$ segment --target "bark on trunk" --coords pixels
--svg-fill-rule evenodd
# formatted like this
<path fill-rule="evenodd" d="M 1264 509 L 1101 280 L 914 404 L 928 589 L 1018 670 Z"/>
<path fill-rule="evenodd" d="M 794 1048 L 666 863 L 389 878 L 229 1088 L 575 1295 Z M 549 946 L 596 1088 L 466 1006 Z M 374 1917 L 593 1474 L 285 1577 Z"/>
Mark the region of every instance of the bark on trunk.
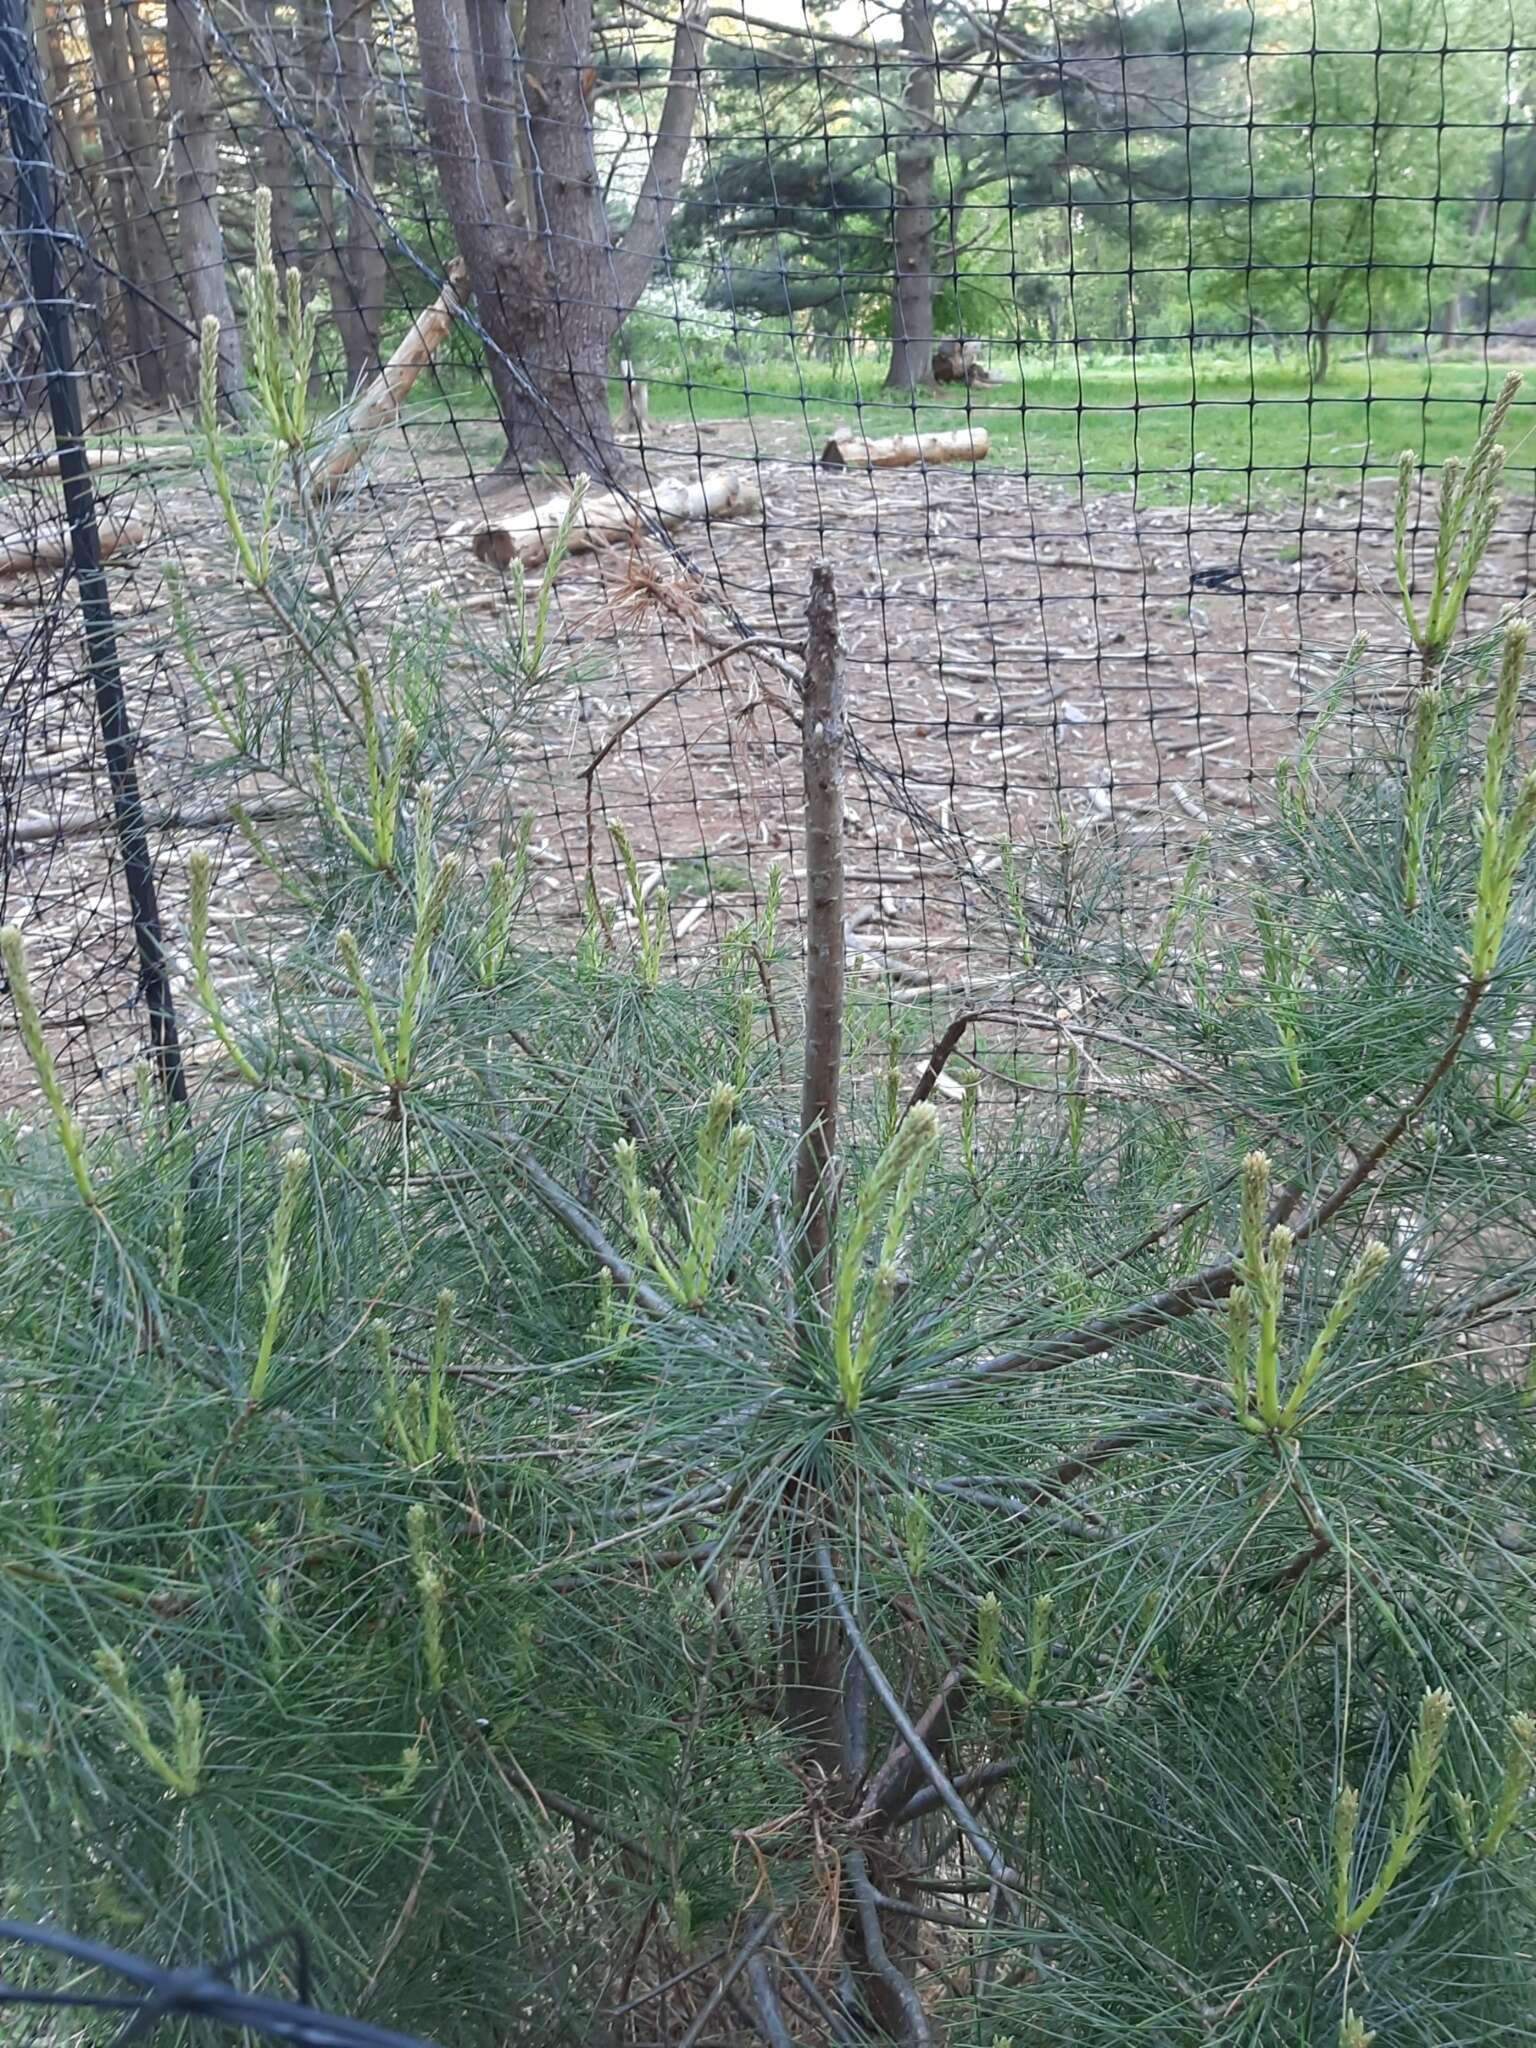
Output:
<path fill-rule="evenodd" d="M 802 1313 L 799 1336 L 808 1369 L 815 1370 L 815 1317 L 824 1318 L 831 1289 L 836 1221 L 836 1150 L 843 1056 L 846 982 L 845 887 L 843 846 L 846 692 L 845 657 L 832 567 L 824 560 L 813 567 L 802 699 L 802 750 L 807 888 L 805 1023 L 799 1134 L 793 1193 L 798 1230 L 797 1255 Z M 784 1725 L 808 1761 L 831 1780 L 840 1770 L 850 1732 L 844 1714 L 844 1652 L 814 1557 L 822 1537 L 820 1505 L 813 1481 L 798 1482 L 787 1503 L 792 1515 L 781 1664 Z"/>
<path fill-rule="evenodd" d="M 1318 383 L 1326 382 L 1330 372 L 1331 350 L 1330 320 L 1328 316 L 1317 316 L 1317 322 L 1314 328 L 1312 346 L 1314 380 Z"/>
<path fill-rule="evenodd" d="M 377 155 L 375 98 L 373 92 L 374 0 L 358 0 L 336 38 L 338 157 L 347 170 L 350 189 L 344 200 L 345 232 L 333 298 L 350 383 L 355 384 L 378 367 L 380 335 L 388 276 L 386 256 L 379 239 L 372 197 Z"/>
<path fill-rule="evenodd" d="M 896 194 L 893 215 L 894 278 L 891 306 L 892 356 L 886 380 L 887 387 L 914 391 L 931 383 L 934 340 L 934 247 L 937 217 L 934 202 L 935 121 L 937 72 L 935 35 L 930 0 L 905 0 L 902 11 L 902 51 L 908 67 L 903 98 L 905 126 L 895 153 Z"/>
<path fill-rule="evenodd" d="M 634 468 L 616 437 L 609 406 L 608 363 L 613 340 L 647 279 L 677 195 L 697 94 L 699 18 L 687 13 L 677 29 L 671 82 L 631 229 L 616 247 L 610 232 L 595 156 L 590 100 L 595 83 L 592 0 L 527 0 L 520 44 L 509 61 L 501 28 L 476 1 L 476 26 L 466 0 L 415 0 L 415 18 L 431 140 L 439 178 L 489 346 L 488 366 L 508 444 L 505 467 L 525 474 L 548 468 L 622 481 Z M 509 210 L 497 169 L 502 106 L 495 80 L 521 62 L 517 172 Z M 477 52 L 484 53 L 492 80 L 477 69 Z"/>
<path fill-rule="evenodd" d="M 482 323 L 489 338 L 488 367 L 509 446 L 505 467 L 527 473 L 547 467 L 616 478 L 626 469 L 609 414 L 606 360 L 618 313 L 610 240 L 598 181 L 583 80 L 592 34 L 591 0 L 530 0 L 523 50 L 533 222 L 526 228 L 507 219 L 494 172 L 494 153 L 487 139 L 483 92 L 466 93 L 463 81 L 474 79 L 472 34 L 465 0 L 416 0 L 415 12 L 434 157 Z"/>
<path fill-rule="evenodd" d="M 507 0 L 469 0 L 468 16 L 473 42 L 473 74 L 481 88 L 484 127 L 497 189 L 502 203 L 522 216 L 526 210 L 526 189 L 519 175 L 518 132 L 525 113 L 517 60 L 517 47 Z"/>
<path fill-rule="evenodd" d="M 229 290 L 219 203 L 216 97 L 207 20 L 200 0 L 167 0 L 166 36 L 174 137 L 173 156 L 179 239 L 179 264 L 195 327 L 215 317 L 220 327 L 219 380 L 221 394 L 234 413 L 246 410 L 242 354 Z"/>
<path fill-rule="evenodd" d="M 135 70 L 125 7 L 109 10 L 105 0 L 84 0 L 84 20 L 93 69 L 116 264 L 120 274 L 121 310 L 128 371 L 151 404 L 163 403 L 170 393 L 165 328 L 156 301 L 162 286 L 155 254 L 153 178 L 157 147 L 153 123 L 145 115 L 145 94 Z"/>
<path fill-rule="evenodd" d="M 299 53 L 296 38 L 284 20 L 278 0 L 268 0 L 257 37 L 257 52 L 277 105 L 262 100 L 260 148 L 263 182 L 272 193 L 272 237 L 274 256 L 280 270 L 298 265 L 299 243 L 294 195 L 297 137 L 280 114 L 293 104 L 298 83 Z"/>

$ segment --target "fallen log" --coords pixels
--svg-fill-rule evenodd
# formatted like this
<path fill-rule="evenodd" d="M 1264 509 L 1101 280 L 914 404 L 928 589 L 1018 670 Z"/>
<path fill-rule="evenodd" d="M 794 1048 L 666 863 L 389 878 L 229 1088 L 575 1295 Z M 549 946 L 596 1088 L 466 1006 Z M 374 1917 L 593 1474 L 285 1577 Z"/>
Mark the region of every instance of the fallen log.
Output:
<path fill-rule="evenodd" d="M 0 536 L 0 580 L 11 579 L 31 573 L 44 573 L 66 568 L 72 560 L 72 536 L 63 528 L 14 533 Z M 98 527 L 100 552 L 103 559 L 142 542 L 147 535 L 143 523 L 130 518 L 102 518 Z"/>
<path fill-rule="evenodd" d="M 194 459 L 194 449 L 185 445 L 169 445 L 161 447 L 92 448 L 85 451 L 87 467 L 92 472 L 170 466 L 187 463 Z M 0 468 L 0 480 L 11 482 L 56 479 L 61 475 L 62 459 L 57 450 L 5 462 Z"/>
<path fill-rule="evenodd" d="M 151 834 L 175 831 L 203 831 L 227 828 L 236 822 L 236 813 L 252 824 L 281 821 L 308 813 L 311 805 L 293 800 L 145 813 L 144 828 Z M 116 832 L 115 818 L 92 811 L 77 810 L 56 816 L 23 814 L 8 829 L 0 826 L 0 844 L 16 847 Z"/>
<path fill-rule="evenodd" d="M 613 492 L 590 496 L 581 488 L 504 517 L 486 519 L 471 534 L 471 548 L 477 560 L 504 570 L 516 562 L 528 568 L 546 561 L 563 526 L 567 527 L 566 550 L 575 554 L 643 535 L 647 527 L 658 524 L 669 531 L 694 520 L 749 516 L 761 510 L 761 497 L 753 480 L 735 471 L 719 470 L 695 482 L 668 479 L 629 494 Z"/>
<path fill-rule="evenodd" d="M 373 436 L 397 420 L 403 401 L 453 329 L 467 281 L 467 268 L 460 259 L 448 267 L 443 291 L 418 316 L 381 371 L 352 402 L 342 422 L 337 440 L 317 458 L 310 472 L 308 488 L 312 496 L 322 497 L 332 493 L 360 460 Z"/>
<path fill-rule="evenodd" d="M 821 450 L 820 465 L 826 469 L 863 469 L 980 461 L 988 456 L 990 445 L 988 432 L 981 428 L 967 428 L 870 440 L 857 437 L 849 427 L 839 427 Z"/>

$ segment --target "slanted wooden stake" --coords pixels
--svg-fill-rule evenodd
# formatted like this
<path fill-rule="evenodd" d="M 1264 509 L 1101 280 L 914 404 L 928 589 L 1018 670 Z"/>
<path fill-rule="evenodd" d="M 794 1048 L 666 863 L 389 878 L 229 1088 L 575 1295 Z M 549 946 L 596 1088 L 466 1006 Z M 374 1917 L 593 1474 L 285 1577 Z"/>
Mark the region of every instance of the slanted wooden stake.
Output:
<path fill-rule="evenodd" d="M 370 382 L 349 407 L 336 444 L 321 453 L 310 472 L 309 489 L 312 496 L 323 497 L 333 492 L 361 459 L 373 434 L 397 420 L 405 398 L 451 332 L 466 288 L 467 270 L 461 259 L 450 264 L 442 293 L 420 313 L 378 376 Z"/>
<path fill-rule="evenodd" d="M 615 430 L 621 438 L 643 440 L 648 426 L 648 385 L 636 376 L 631 362 L 626 358 L 619 367 L 624 384 L 625 395 Z"/>
<path fill-rule="evenodd" d="M 835 1208 L 835 1160 L 845 1004 L 845 889 L 843 843 L 845 714 L 844 655 L 832 567 L 824 560 L 813 567 L 803 691 L 802 743 L 807 890 L 805 1043 L 799 1141 L 793 1194 L 801 1225 L 801 1270 L 814 1289 L 824 1293 L 830 1285 Z"/>

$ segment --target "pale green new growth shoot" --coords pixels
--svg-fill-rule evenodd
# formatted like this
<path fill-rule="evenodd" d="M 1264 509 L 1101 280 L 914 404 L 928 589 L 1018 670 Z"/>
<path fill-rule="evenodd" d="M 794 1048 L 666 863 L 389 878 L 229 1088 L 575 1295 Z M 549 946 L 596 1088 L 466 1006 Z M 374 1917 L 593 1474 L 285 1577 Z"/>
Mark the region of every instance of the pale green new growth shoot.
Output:
<path fill-rule="evenodd" d="M 1366 1245 L 1350 1269 L 1301 1368 L 1293 1388 L 1279 1416 L 1278 1426 L 1282 1431 L 1291 1429 L 1298 1419 L 1307 1395 L 1327 1361 L 1331 1348 L 1355 1312 L 1366 1289 L 1387 1264 L 1390 1254 L 1385 1243 L 1373 1240 Z"/>
<path fill-rule="evenodd" d="M 278 1198 L 268 1241 L 263 1288 L 263 1320 L 257 1355 L 249 1386 L 248 1406 L 254 1408 L 261 1403 L 268 1381 L 284 1300 L 292 1275 L 290 1241 L 299 1195 L 310 1164 L 308 1154 L 296 1147 L 288 1152 L 283 1161 Z"/>
<path fill-rule="evenodd" d="M 1244 1157 L 1241 1172 L 1240 1231 L 1241 1280 L 1227 1300 L 1227 1370 L 1238 1422 L 1252 1431 L 1292 1432 L 1338 1337 L 1353 1316 L 1367 1287 L 1388 1262 L 1388 1247 L 1376 1241 L 1367 1244 L 1350 1269 L 1283 1403 L 1280 1388 L 1280 1324 L 1285 1295 L 1285 1273 L 1294 1241 L 1292 1231 L 1282 1223 L 1265 1232 L 1272 1169 L 1265 1153 L 1253 1152 Z M 1256 1347 L 1256 1351 L 1250 1387 L 1250 1357 Z"/>
<path fill-rule="evenodd" d="M 183 1670 L 173 1668 L 166 1677 L 167 1708 L 172 1732 L 169 1753 L 152 1735 L 147 1716 L 134 1693 L 127 1663 L 119 1651 L 105 1646 L 96 1652 L 95 1663 L 105 1697 L 114 1711 L 128 1745 L 169 1790 L 184 1801 L 195 1797 L 200 1787 L 203 1762 L 203 1705 L 198 1695 L 189 1691 Z"/>
<path fill-rule="evenodd" d="M 1518 1818 L 1536 1776 L 1536 1717 L 1520 1711 L 1509 1718 L 1500 1787 L 1487 1827 L 1479 1839 L 1474 1831 L 1472 1801 L 1458 1796 L 1458 1815 L 1467 1852 L 1479 1861 L 1489 1859 L 1497 1853 Z"/>
<path fill-rule="evenodd" d="M 693 1191 L 685 1197 L 686 1241 L 675 1262 L 660 1251 L 655 1235 L 659 1206 L 657 1191 L 641 1184 L 637 1146 L 630 1140 L 620 1141 L 613 1150 L 631 1233 L 645 1261 L 677 1303 L 695 1309 L 707 1300 L 714 1277 L 721 1241 L 752 1146 L 751 1127 L 732 1122 L 740 1098 L 736 1089 L 723 1083 L 713 1090 L 697 1144 Z"/>
<path fill-rule="evenodd" d="M 1489 545 L 1501 501 L 1498 489 L 1506 453 L 1497 438 L 1523 381 L 1519 373 L 1509 374 L 1484 423 L 1468 461 L 1451 458 L 1444 463 L 1437 509 L 1437 534 L 1430 593 L 1422 616 L 1416 608 L 1408 535 L 1418 457 L 1409 449 L 1400 456 L 1394 508 L 1394 565 L 1404 619 L 1420 656 L 1425 683 L 1435 681 L 1455 632 L 1472 581 Z"/>
<path fill-rule="evenodd" d="M 1212 841 L 1209 833 L 1201 835 L 1188 857 L 1180 883 L 1162 927 L 1156 948 L 1148 964 L 1148 976 L 1156 977 L 1164 966 L 1202 878 L 1210 855 Z"/>
<path fill-rule="evenodd" d="M 225 1018 L 212 973 L 209 943 L 211 893 L 213 873 L 212 860 L 206 850 L 196 849 L 189 858 L 188 941 L 196 996 L 214 1036 L 243 1079 L 253 1086 L 261 1086 L 260 1075 L 235 1038 Z"/>
<path fill-rule="evenodd" d="M 1019 1708 L 1030 1708 L 1038 1701 L 1050 1655 L 1049 1625 L 1054 1605 L 1051 1594 L 1039 1594 L 1032 1604 L 1029 1635 L 1029 1657 L 1027 1685 L 1020 1687 L 1007 1677 L 1002 1664 L 1002 1606 L 997 1594 L 987 1594 L 977 1605 L 977 1652 L 973 1675 L 982 1690 Z"/>
<path fill-rule="evenodd" d="M 443 1690 L 447 1669 L 447 1657 L 443 1631 L 444 1611 L 444 1582 L 441 1570 L 430 1546 L 427 1511 L 421 1502 L 411 1505 L 407 1515 L 408 1540 L 416 1589 L 420 1605 L 423 1650 L 429 1697 L 435 1698 Z"/>
<path fill-rule="evenodd" d="M 849 1233 L 838 1254 L 832 1298 L 832 1335 L 838 1387 L 844 1412 L 852 1417 L 857 1411 L 880 1336 L 894 1299 L 899 1277 L 895 1264 L 909 1216 L 939 1143 L 938 1119 L 931 1103 L 918 1104 L 904 1119 L 859 1190 Z M 890 1207 L 876 1271 L 870 1283 L 862 1319 L 856 1315 L 856 1300 L 865 1254 L 888 1202 Z"/>
<path fill-rule="evenodd" d="M 82 1201 L 93 1210 L 100 1207 L 87 1162 L 88 1149 L 85 1136 L 59 1082 L 28 973 L 25 944 L 18 928 L 9 924 L 0 930 L 0 959 L 16 1013 L 23 1042 L 49 1110 L 54 1128 Z"/>
<path fill-rule="evenodd" d="M 301 273 L 291 268 L 280 278 L 272 246 L 272 192 L 260 186 L 254 195 L 253 222 L 254 265 L 247 275 L 249 310 L 247 349 L 255 394 L 275 439 L 295 456 L 305 449 L 309 433 L 308 402 L 320 304 L 319 299 L 304 302 Z"/>
<path fill-rule="evenodd" d="M 1348 1786 L 1341 1793 L 1335 1813 L 1334 1854 L 1334 1931 L 1342 1941 L 1353 1938 L 1373 1918 L 1416 1855 L 1429 1822 L 1432 1791 L 1454 1707 L 1449 1693 L 1437 1689 L 1424 1693 L 1406 1770 L 1396 1788 L 1397 1811 L 1384 1859 L 1375 1883 L 1353 1906 L 1349 1905 L 1359 1806 L 1358 1795 Z"/>
<path fill-rule="evenodd" d="M 1530 630 L 1524 622 L 1510 622 L 1504 629 L 1495 706 L 1486 746 L 1480 814 L 1481 856 L 1475 903 L 1471 909 L 1472 938 L 1468 962 L 1472 981 L 1479 985 L 1494 973 L 1508 917 L 1515 879 L 1536 828 L 1536 769 L 1522 778 L 1510 810 L 1505 811 L 1505 791 L 1514 751 L 1522 680 Z"/>
<path fill-rule="evenodd" d="M 639 982 L 643 992 L 653 993 L 659 982 L 665 943 L 669 933 L 668 914 L 669 899 L 666 887 L 657 887 L 650 893 L 642 883 L 632 844 L 624 827 L 617 822 L 611 822 L 608 828 L 620 860 L 628 898 L 626 907 L 636 926 Z"/>

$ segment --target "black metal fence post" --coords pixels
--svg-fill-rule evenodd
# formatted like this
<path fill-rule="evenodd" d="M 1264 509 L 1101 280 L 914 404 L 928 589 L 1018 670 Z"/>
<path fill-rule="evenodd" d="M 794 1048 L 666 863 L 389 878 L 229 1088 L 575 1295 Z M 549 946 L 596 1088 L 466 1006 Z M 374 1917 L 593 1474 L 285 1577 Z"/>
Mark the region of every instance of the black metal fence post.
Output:
<path fill-rule="evenodd" d="M 25 0 L 0 0 L 0 80 L 16 178 L 17 233 L 25 254 L 30 293 L 41 336 L 43 366 L 69 528 L 72 568 L 79 593 L 88 666 L 93 686 L 137 948 L 140 985 L 148 1012 L 151 1046 L 165 1095 L 173 1104 L 186 1102 L 186 1085 L 118 651 L 115 623 L 103 567 L 95 498 L 83 437 L 69 308 L 60 284 L 58 198 L 46 108 Z"/>

